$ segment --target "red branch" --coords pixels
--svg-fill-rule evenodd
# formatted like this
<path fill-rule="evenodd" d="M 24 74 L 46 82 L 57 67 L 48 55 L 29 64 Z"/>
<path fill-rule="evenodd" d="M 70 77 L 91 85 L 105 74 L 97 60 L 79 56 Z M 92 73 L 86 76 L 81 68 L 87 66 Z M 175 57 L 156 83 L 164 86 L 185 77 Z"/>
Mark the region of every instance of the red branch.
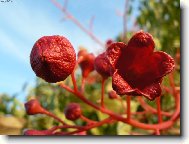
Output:
<path fill-rule="evenodd" d="M 103 41 L 102 43 L 90 30 L 89 30 L 82 25 L 69 11 L 55 0 L 51 0 L 52 3 L 65 14 L 66 18 L 68 18 L 70 20 L 84 32 L 93 40 L 98 44 L 103 47 L 104 47 Z"/>

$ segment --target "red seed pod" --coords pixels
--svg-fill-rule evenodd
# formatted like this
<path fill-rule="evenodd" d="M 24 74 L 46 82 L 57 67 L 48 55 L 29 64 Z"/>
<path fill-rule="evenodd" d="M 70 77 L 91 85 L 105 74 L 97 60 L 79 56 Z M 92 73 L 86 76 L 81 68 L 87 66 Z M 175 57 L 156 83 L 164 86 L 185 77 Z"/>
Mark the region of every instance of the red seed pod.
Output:
<path fill-rule="evenodd" d="M 94 65 L 95 69 L 104 79 L 110 76 L 111 76 L 111 66 L 107 58 L 105 53 L 103 53 L 99 55 L 95 58 Z"/>
<path fill-rule="evenodd" d="M 111 99 L 117 99 L 118 97 L 118 96 L 114 90 L 110 90 L 112 91 L 108 92 L 108 97 Z"/>
<path fill-rule="evenodd" d="M 85 79 L 94 69 L 94 64 L 95 56 L 91 53 L 87 53 L 87 51 L 85 50 L 81 50 L 80 52 L 79 50 L 78 57 L 81 58 L 81 61 L 79 61 L 79 66 L 81 67 L 82 73 L 82 75 Z"/>
<path fill-rule="evenodd" d="M 75 103 L 70 103 L 65 109 L 64 114 L 65 112 L 65 115 L 68 120 L 72 120 L 72 121 L 76 120 L 81 116 L 82 112 L 79 104 Z"/>
<path fill-rule="evenodd" d="M 76 56 L 75 51 L 72 45 L 71 44 L 65 37 L 56 35 L 57 36 L 45 36 L 39 39 L 34 45 L 31 52 L 30 56 L 30 60 L 31 66 L 36 75 L 41 78 L 50 83 L 53 83 L 65 80 L 72 72 L 74 69 L 76 62 Z"/>
<path fill-rule="evenodd" d="M 24 135 L 53 135 L 51 131 L 47 130 L 26 130 L 24 133 Z"/>
<path fill-rule="evenodd" d="M 42 114 L 46 114 L 47 113 L 45 109 L 41 106 L 37 99 L 33 99 L 31 100 L 26 103 L 25 104 L 26 113 L 29 115 Z"/>

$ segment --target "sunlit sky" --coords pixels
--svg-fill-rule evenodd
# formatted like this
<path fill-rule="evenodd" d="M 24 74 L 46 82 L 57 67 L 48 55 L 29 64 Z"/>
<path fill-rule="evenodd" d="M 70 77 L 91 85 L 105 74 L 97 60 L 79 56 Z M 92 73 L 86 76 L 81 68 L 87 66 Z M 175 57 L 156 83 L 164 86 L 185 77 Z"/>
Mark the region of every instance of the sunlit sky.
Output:
<path fill-rule="evenodd" d="M 62 12 L 58 9 L 48 0 L 12 0 L 12 2 L 6 3 L 0 2 L 0 72 L 0 93 L 7 93 L 11 95 L 20 91 L 24 83 L 27 82 L 28 84 L 28 89 L 34 85 L 36 77 L 30 66 L 29 57 L 32 47 L 36 40 L 45 35 L 62 35 L 68 38 L 73 45 L 76 51 L 78 51 L 78 47 L 82 45 L 89 49 L 90 52 L 96 53 L 103 50 L 101 48 L 76 26 L 69 20 L 63 21 L 64 16 Z M 85 27 L 89 27 L 90 20 L 93 15 L 95 17 L 93 25 L 93 31 L 96 36 L 103 42 L 110 38 L 115 38 L 121 31 L 122 33 L 123 25 L 122 17 L 116 13 L 122 13 L 124 9 L 124 0 L 69 0 L 67 8 Z M 132 17 L 128 21 L 128 28 L 130 28 L 136 16 L 139 13 L 137 9 L 139 3 L 135 2 L 134 4 L 135 8 Z M 20 100 L 24 100 L 24 93 L 18 96 Z M 60 3 L 63 4 L 63 0 L 59 0 Z"/>

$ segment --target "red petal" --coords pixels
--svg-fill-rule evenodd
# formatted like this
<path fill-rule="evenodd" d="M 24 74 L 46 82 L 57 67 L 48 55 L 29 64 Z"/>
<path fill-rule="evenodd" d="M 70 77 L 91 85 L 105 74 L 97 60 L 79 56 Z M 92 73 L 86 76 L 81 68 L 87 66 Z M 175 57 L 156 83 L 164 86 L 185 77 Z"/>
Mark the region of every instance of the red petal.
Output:
<path fill-rule="evenodd" d="M 121 53 L 121 50 L 127 46 L 127 45 L 122 42 L 116 42 L 118 43 L 114 43 L 110 45 L 106 51 L 106 55 L 109 61 L 109 62 L 114 69 L 115 67 L 115 65 Z"/>
<path fill-rule="evenodd" d="M 153 83 L 157 83 L 159 79 L 160 79 L 164 76 L 172 71 L 174 67 L 174 59 L 170 56 L 164 52 L 155 52 L 153 53 L 147 57 L 144 58 L 136 57 L 135 60 L 131 60 L 131 57 L 130 59 L 121 55 L 121 58 L 119 58 L 118 62 L 116 66 L 116 68 L 120 71 L 118 71 L 121 76 L 134 88 L 142 89 L 149 85 L 150 85 Z M 124 58 L 125 60 L 125 61 L 123 60 Z"/>
<path fill-rule="evenodd" d="M 157 97 L 161 95 L 162 89 L 161 91 L 160 83 L 155 83 L 147 87 L 142 90 L 140 90 L 140 93 L 150 100 L 152 101 L 153 100 Z"/>
<path fill-rule="evenodd" d="M 136 33 L 135 34 L 129 41 L 128 44 L 128 49 L 131 49 L 135 51 L 137 48 L 137 51 L 141 51 L 141 50 L 146 53 L 146 52 L 148 53 L 152 53 L 154 49 L 155 45 L 153 38 L 151 35 L 152 34 L 146 33 L 144 31 L 140 31 Z"/>
<path fill-rule="evenodd" d="M 113 74 L 112 81 L 112 86 L 114 90 L 115 90 L 117 94 L 121 95 L 125 95 L 123 94 L 134 92 L 135 90 L 131 88 L 129 84 L 119 75 L 117 71 Z"/>
<path fill-rule="evenodd" d="M 171 56 L 164 52 L 160 51 L 156 52 L 154 52 L 151 59 L 151 62 L 156 62 L 152 64 L 157 67 L 155 67 L 157 74 L 156 72 L 157 78 L 160 78 L 171 72 L 174 69 L 175 65 L 174 60 Z"/>

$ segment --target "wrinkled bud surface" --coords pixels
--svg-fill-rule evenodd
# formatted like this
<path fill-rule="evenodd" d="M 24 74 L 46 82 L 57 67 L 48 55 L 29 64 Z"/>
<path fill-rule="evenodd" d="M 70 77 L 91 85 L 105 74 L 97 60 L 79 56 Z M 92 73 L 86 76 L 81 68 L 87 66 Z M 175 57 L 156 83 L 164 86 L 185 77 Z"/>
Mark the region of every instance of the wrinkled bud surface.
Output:
<path fill-rule="evenodd" d="M 79 66 L 81 67 L 82 73 L 82 75 L 85 79 L 94 69 L 94 64 L 95 56 L 91 53 L 87 53 L 87 51 L 85 50 L 81 50 L 80 52 L 79 50 L 78 57 L 82 57 L 82 59 L 79 63 Z"/>
<path fill-rule="evenodd" d="M 118 96 L 114 90 L 110 90 L 112 91 L 108 92 L 108 97 L 111 99 L 117 99 L 118 97 Z"/>
<path fill-rule="evenodd" d="M 108 48 L 106 52 L 107 59 L 108 59 L 113 69 L 112 84 L 113 89 L 115 90 L 117 94 L 122 95 L 142 95 L 149 99 L 149 100 L 153 100 L 161 94 L 161 89 L 160 85 L 164 76 L 173 71 L 174 67 L 175 67 L 174 60 L 171 56 L 164 52 L 160 51 L 154 53 L 154 47 L 155 47 L 153 39 L 151 35 L 142 31 L 139 31 L 130 39 L 127 45 L 120 42 L 111 44 Z"/>
<path fill-rule="evenodd" d="M 94 66 L 96 71 L 104 78 L 106 78 L 110 76 L 111 74 L 111 66 L 107 58 L 105 53 L 103 53 L 99 55 L 95 58 Z"/>
<path fill-rule="evenodd" d="M 36 75 L 41 78 L 50 83 L 53 83 L 65 80 L 72 72 L 74 69 L 76 62 L 76 56 L 75 51 L 72 45 L 71 44 L 65 37 L 56 35 L 57 36 L 45 36 L 39 39 L 34 45 L 31 52 L 30 56 L 30 60 L 31 66 Z"/>
<path fill-rule="evenodd" d="M 45 114 L 46 112 L 46 110 L 42 107 L 41 106 L 37 99 L 33 99 L 31 100 L 26 103 L 25 104 L 26 113 L 29 115 L 40 114 Z"/>
<path fill-rule="evenodd" d="M 40 130 L 42 131 L 38 130 L 26 130 L 24 133 L 24 135 L 52 135 L 52 132 L 47 130 Z"/>
<path fill-rule="evenodd" d="M 82 112 L 79 104 L 75 103 L 71 103 L 66 107 L 64 112 L 67 119 L 72 120 L 76 120 L 81 116 Z"/>

